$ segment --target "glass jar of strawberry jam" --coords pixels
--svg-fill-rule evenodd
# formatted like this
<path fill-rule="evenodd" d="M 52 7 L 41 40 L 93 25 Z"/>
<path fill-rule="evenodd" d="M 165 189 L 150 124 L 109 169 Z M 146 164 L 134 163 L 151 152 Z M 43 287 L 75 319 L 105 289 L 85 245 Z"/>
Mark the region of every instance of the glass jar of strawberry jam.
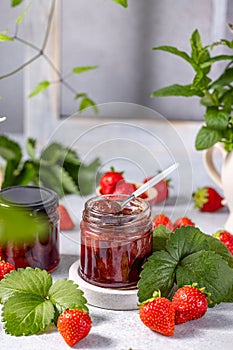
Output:
<path fill-rule="evenodd" d="M 28 266 L 35 268 L 35 266 L 50 272 L 57 268 L 60 259 L 59 256 L 59 242 L 58 238 L 59 228 L 58 197 L 56 193 L 46 188 L 31 186 L 13 186 L 0 191 L 0 207 L 5 211 L 12 214 L 12 220 L 14 220 L 14 213 L 21 213 L 29 216 L 33 223 L 37 222 L 39 225 L 43 223 L 43 230 L 36 232 L 32 232 L 32 239 L 20 241 L 11 241 L 4 238 L 3 243 L 0 241 L 0 254 L 1 258 L 13 264 L 16 268 L 20 267 L 24 268 Z M 4 228 L 7 224 L 7 222 L 3 222 L 3 232 L 0 233 L 4 236 Z M 21 225 L 20 220 L 17 225 Z"/>
<path fill-rule="evenodd" d="M 133 199 L 122 211 L 115 211 L 114 206 L 117 200 L 118 205 L 127 196 L 123 195 L 105 195 L 92 198 L 86 202 L 80 226 L 81 230 L 81 242 L 80 265 L 79 272 L 82 278 L 88 282 L 101 287 L 114 288 L 125 288 L 136 287 L 143 264 L 151 253 L 152 249 L 152 228 L 150 208 L 148 202 L 140 198 Z"/>

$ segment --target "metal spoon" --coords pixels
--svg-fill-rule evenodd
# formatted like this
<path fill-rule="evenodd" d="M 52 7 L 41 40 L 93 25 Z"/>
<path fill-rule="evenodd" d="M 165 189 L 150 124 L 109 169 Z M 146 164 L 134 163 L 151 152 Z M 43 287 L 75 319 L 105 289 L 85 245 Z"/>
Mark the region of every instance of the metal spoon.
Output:
<path fill-rule="evenodd" d="M 147 182 L 141 186 L 128 197 L 120 203 L 121 209 L 122 210 L 129 202 L 143 193 L 153 186 L 158 183 L 165 177 L 178 168 L 179 164 L 177 163 L 175 163 L 169 167 L 158 174 L 152 178 Z"/>

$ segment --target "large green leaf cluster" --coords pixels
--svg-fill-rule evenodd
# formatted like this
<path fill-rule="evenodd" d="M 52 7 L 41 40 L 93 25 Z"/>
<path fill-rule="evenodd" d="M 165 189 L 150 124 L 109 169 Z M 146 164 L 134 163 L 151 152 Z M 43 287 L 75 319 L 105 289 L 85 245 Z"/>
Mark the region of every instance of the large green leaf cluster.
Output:
<path fill-rule="evenodd" d="M 223 142 L 225 146 L 226 151 L 231 151 L 233 148 L 233 125 L 232 121 L 233 101 L 233 54 L 226 54 L 211 56 L 211 52 L 215 46 L 221 46 L 226 47 L 231 51 L 233 48 L 233 41 L 223 39 L 211 45 L 203 46 L 200 35 L 197 29 L 192 34 L 190 40 L 191 52 L 189 54 L 172 46 L 162 46 L 154 47 L 153 50 L 161 50 L 170 53 L 179 57 L 186 61 L 191 66 L 194 71 L 194 77 L 190 84 L 184 85 L 174 84 L 157 90 L 152 93 L 151 97 L 174 96 L 180 96 L 189 97 L 196 96 L 200 98 L 200 102 L 206 109 L 204 117 L 205 121 L 205 125 L 200 129 L 196 137 L 195 146 L 197 150 L 203 150 L 209 148 L 218 142 Z M 210 78 L 211 69 L 216 62 L 226 62 L 223 71 L 217 79 Z"/>
<path fill-rule="evenodd" d="M 169 233 L 161 224 L 153 233 L 154 247 L 154 253 L 148 260 L 143 267 L 138 285 L 139 290 L 138 293 L 140 303 L 152 297 L 154 291 L 160 290 L 162 296 L 171 298 L 175 289 L 186 285 L 190 285 L 197 283 L 199 288 L 205 288 L 205 291 L 210 294 L 210 298 L 211 302 L 208 306 L 213 306 L 224 301 L 233 302 L 233 258 L 228 249 L 217 239 L 209 235 L 205 234 L 195 227 L 183 227 L 176 229 L 174 233 Z"/>
<path fill-rule="evenodd" d="M 4 135 L 0 135 L 0 156 L 5 160 L 6 164 L 4 168 L 4 175 L 2 188 L 18 185 L 27 185 L 32 184 L 49 188 L 55 191 L 60 198 L 67 194 L 80 194 L 84 195 L 92 193 L 95 182 L 96 170 L 100 164 L 99 159 L 95 159 L 89 164 L 84 164 L 80 159 L 76 151 L 59 143 L 51 143 L 37 155 L 36 150 L 36 141 L 32 139 L 27 139 L 26 148 L 28 159 L 24 158 L 20 145 L 15 141 Z"/>

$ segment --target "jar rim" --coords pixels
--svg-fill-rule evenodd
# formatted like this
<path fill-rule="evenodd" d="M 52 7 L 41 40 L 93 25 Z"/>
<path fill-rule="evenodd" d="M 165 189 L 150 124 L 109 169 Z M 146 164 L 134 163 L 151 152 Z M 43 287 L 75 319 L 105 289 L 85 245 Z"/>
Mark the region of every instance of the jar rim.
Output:
<path fill-rule="evenodd" d="M 129 195 L 119 194 L 116 195 L 114 194 L 105 195 L 97 196 L 89 198 L 85 204 L 85 208 L 83 214 L 88 216 L 88 218 L 93 224 L 97 223 L 101 223 L 105 226 L 111 225 L 115 226 L 116 225 L 130 225 L 134 224 L 139 221 L 146 216 L 150 216 L 150 207 L 149 203 L 145 200 L 141 198 L 135 198 L 129 203 L 133 203 L 135 207 L 141 208 L 141 211 L 138 210 L 129 215 L 121 214 L 114 214 L 105 212 L 97 211 L 95 207 L 93 210 L 93 203 L 99 200 L 104 199 L 112 199 L 117 197 L 119 202 L 120 197 L 122 202 Z"/>
<path fill-rule="evenodd" d="M 4 189 L 0 191 L 0 206 L 6 207 L 11 208 L 9 207 L 22 208 L 29 208 L 36 211 L 47 209 L 53 206 L 58 206 L 58 197 L 56 193 L 52 190 L 44 187 L 34 186 L 12 186 Z"/>

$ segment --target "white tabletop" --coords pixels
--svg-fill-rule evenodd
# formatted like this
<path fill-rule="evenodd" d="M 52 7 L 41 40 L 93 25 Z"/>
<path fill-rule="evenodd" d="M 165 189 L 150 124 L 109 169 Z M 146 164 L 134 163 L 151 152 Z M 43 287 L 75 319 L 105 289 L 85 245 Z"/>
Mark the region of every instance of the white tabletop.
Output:
<path fill-rule="evenodd" d="M 167 350 L 228 350 L 232 349 L 233 335 L 233 304 L 223 303 L 209 310 L 203 318 L 176 326 L 174 336 L 166 337 L 147 329 L 140 320 L 137 310 L 127 311 L 115 311 L 89 306 L 93 326 L 89 335 L 77 344 L 75 348 L 80 349 L 98 350 L 102 349 L 121 350 L 150 350 L 154 349 Z M 162 212 L 170 216 L 173 220 L 183 215 L 189 216 L 203 232 L 210 234 L 223 227 L 229 213 L 226 208 L 214 213 L 202 213 L 193 208 L 191 196 L 192 191 L 198 186 L 213 184 L 206 174 L 202 162 L 202 155 L 190 149 L 190 157 L 192 164 L 192 179 L 188 173 L 189 169 L 181 168 L 183 179 L 187 170 L 186 184 L 177 187 L 177 181 L 175 177 L 170 194 L 170 199 L 166 206 L 153 206 L 152 215 Z M 79 224 L 84 203 L 86 198 L 75 196 L 69 196 L 63 200 L 76 224 L 75 231 L 60 233 L 60 242 L 61 260 L 58 269 L 52 273 L 53 279 L 68 278 L 70 266 L 79 258 Z M 69 348 L 57 331 L 26 337 L 15 337 L 5 334 L 2 323 L 0 323 L 0 350 L 13 350 L 17 349 L 30 350 L 57 350 Z M 182 137 L 188 140 L 189 145 L 193 142 L 193 137 L 188 137 L 192 134 L 183 132 Z M 186 191 L 191 180 L 190 190 Z M 182 160 L 182 153 L 178 158 Z"/>

